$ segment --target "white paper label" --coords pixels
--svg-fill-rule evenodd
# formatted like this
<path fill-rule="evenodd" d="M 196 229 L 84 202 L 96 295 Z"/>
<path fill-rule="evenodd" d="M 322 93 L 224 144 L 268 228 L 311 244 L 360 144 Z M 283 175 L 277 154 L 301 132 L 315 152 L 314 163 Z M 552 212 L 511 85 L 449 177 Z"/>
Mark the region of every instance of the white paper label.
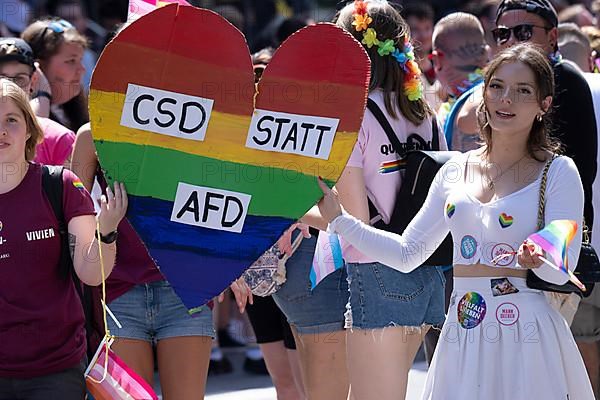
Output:
<path fill-rule="evenodd" d="M 214 100 L 167 91 L 133 84 L 129 84 L 120 122 L 122 126 L 138 129 L 175 137 L 199 141 L 204 140 L 213 105 Z"/>
<path fill-rule="evenodd" d="M 266 151 L 281 152 L 328 160 L 338 126 L 339 119 L 324 117 L 310 116 L 257 109 L 253 115 L 245 147 Z"/>
<path fill-rule="evenodd" d="M 206 228 L 239 233 L 242 231 L 252 195 L 224 190 L 192 185 L 180 182 L 178 186 L 171 217 L 171 221 L 185 224 L 198 226 Z"/>

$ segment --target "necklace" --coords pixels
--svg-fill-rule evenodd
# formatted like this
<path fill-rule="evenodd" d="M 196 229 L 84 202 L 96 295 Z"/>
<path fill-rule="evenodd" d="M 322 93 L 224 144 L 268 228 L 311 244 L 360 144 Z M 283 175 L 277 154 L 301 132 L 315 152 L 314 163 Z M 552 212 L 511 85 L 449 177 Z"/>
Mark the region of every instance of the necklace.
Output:
<path fill-rule="evenodd" d="M 510 170 L 515 166 L 519 164 L 521 160 L 522 160 L 527 156 L 527 152 L 520 158 L 514 162 L 508 167 L 501 171 L 501 173 L 496 176 L 496 177 L 492 179 L 489 174 L 490 165 L 491 164 L 486 161 L 485 175 L 485 179 L 488 181 L 487 186 L 489 191 L 495 190 L 495 181 L 496 181 L 503 176 L 506 172 Z"/>

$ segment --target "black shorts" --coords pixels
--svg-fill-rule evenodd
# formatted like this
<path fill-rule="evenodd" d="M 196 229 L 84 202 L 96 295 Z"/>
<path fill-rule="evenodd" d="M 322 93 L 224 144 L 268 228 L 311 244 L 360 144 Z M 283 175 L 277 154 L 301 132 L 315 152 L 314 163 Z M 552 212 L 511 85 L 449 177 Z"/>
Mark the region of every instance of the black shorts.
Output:
<path fill-rule="evenodd" d="M 0 400 L 12 400 L 16 399 L 33 400 L 84 400 L 86 393 L 86 388 L 84 374 L 87 364 L 85 356 L 84 359 L 77 365 L 59 372 L 33 378 L 26 379 L 0 378 Z"/>
<path fill-rule="evenodd" d="M 256 336 L 257 342 L 259 344 L 276 342 L 283 340 L 285 348 L 290 349 L 296 349 L 295 341 L 290 327 L 285 316 L 275 303 L 271 296 L 265 297 L 254 296 L 254 304 L 247 307 L 248 316 Z"/>

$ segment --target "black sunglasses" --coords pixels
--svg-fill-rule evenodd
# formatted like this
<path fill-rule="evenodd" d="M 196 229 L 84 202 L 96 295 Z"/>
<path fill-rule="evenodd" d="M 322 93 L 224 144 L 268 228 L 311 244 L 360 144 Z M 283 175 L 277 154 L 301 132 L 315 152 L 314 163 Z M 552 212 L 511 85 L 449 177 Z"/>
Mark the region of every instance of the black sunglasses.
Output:
<path fill-rule="evenodd" d="M 533 34 L 533 28 L 538 28 L 543 29 L 546 31 L 553 29 L 545 26 L 540 26 L 529 24 L 521 24 L 511 28 L 504 26 L 499 26 L 491 31 L 494 39 L 497 44 L 503 44 L 507 42 L 510 38 L 512 32 L 517 40 L 522 41 L 526 41 L 530 40 Z"/>

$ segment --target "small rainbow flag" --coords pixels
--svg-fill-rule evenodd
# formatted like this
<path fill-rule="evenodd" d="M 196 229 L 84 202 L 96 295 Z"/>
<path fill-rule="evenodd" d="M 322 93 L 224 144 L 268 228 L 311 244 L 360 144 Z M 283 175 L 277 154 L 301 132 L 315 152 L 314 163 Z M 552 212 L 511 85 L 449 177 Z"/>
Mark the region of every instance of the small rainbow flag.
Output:
<path fill-rule="evenodd" d="M 84 190 L 85 188 L 83 184 L 80 180 L 75 180 L 71 183 L 73 183 L 73 186 L 77 188 L 77 189 Z"/>
<path fill-rule="evenodd" d="M 378 172 L 381 174 L 386 174 L 399 171 L 400 170 L 405 166 L 405 161 L 403 160 L 396 160 L 389 162 L 385 162 L 381 164 Z"/>
<path fill-rule="evenodd" d="M 532 242 L 538 245 L 551 256 L 553 263 L 540 256 L 540 259 L 556 269 L 561 271 L 567 274 L 572 282 L 585 291 L 585 287 L 568 268 L 568 247 L 576 233 L 578 225 L 575 221 L 569 220 L 554 220 L 547 225 L 541 230 L 529 236 L 528 239 Z"/>
<path fill-rule="evenodd" d="M 313 289 L 327 276 L 344 266 L 344 261 L 342 255 L 342 250 L 339 239 L 338 234 L 329 234 L 325 232 L 319 232 L 319 235 L 310 273 L 311 289 Z"/>
<path fill-rule="evenodd" d="M 169 4 L 174 3 L 181 5 L 185 5 L 189 6 L 190 4 L 184 0 L 129 0 L 128 15 L 127 21 L 131 22 L 149 13 L 155 9 Z"/>

